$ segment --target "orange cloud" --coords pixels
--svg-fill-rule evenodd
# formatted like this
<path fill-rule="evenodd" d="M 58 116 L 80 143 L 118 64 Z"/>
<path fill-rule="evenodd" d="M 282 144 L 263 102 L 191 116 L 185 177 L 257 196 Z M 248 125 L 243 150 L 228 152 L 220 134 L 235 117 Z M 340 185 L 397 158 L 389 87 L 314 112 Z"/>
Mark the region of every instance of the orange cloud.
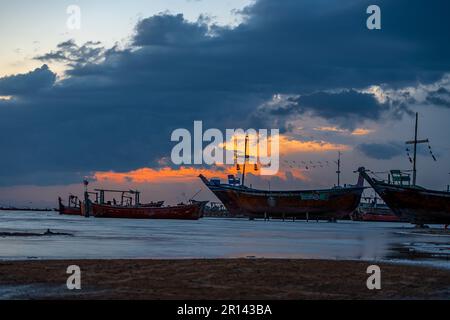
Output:
<path fill-rule="evenodd" d="M 358 128 L 352 131 L 335 127 L 331 127 L 323 126 L 324 127 L 320 127 L 314 128 L 314 130 L 319 131 L 334 132 L 344 134 L 348 134 L 360 136 L 362 135 L 366 135 L 371 133 L 375 130 L 370 129 Z"/>
<path fill-rule="evenodd" d="M 279 151 L 281 155 L 285 155 L 295 153 L 325 152 L 334 151 L 346 151 L 351 149 L 349 146 L 341 144 L 334 144 L 329 142 L 323 141 L 306 141 L 296 140 L 285 135 L 279 134 Z M 257 137 L 255 136 L 249 140 L 250 144 L 248 149 L 248 153 L 250 156 L 255 157 L 258 155 L 257 142 Z M 234 146 L 232 142 L 227 142 L 225 147 L 224 148 L 229 150 L 233 150 L 233 148 L 238 148 L 238 153 L 243 155 L 244 149 L 243 145 Z M 364 129 L 357 129 L 355 134 L 360 135 L 365 133 Z M 341 129 L 331 127 L 326 130 L 335 130 L 337 131 Z M 238 137 L 242 142 L 245 137 Z M 269 148 L 271 143 L 268 143 Z"/>
<path fill-rule="evenodd" d="M 118 183 L 130 182 L 139 183 L 167 183 L 190 182 L 198 178 L 199 173 L 209 177 L 220 177 L 224 178 L 229 174 L 237 174 L 236 167 L 231 165 L 217 164 L 213 167 L 207 168 L 202 168 L 182 166 L 177 168 L 172 168 L 166 165 L 170 160 L 166 158 L 162 158 L 159 164 L 164 166 L 158 169 L 149 168 L 145 167 L 127 172 L 115 172 L 111 171 L 103 172 L 96 172 L 92 177 L 98 181 L 108 181 Z M 324 141 L 301 141 L 290 138 L 284 135 L 279 135 L 279 144 L 280 156 L 285 155 L 299 153 L 325 152 L 334 151 L 345 151 L 350 149 L 348 145 L 336 144 Z M 308 180 L 303 169 L 295 168 L 291 168 L 288 170 L 279 170 L 276 176 L 283 180 L 287 180 L 287 173 L 293 178 L 301 180 Z M 260 170 L 254 171 L 254 164 L 247 164 L 247 173 L 255 175 L 259 175 Z M 260 176 L 264 179 L 269 179 L 274 176 Z"/>
<path fill-rule="evenodd" d="M 369 129 L 357 128 L 359 129 L 356 129 L 350 134 L 359 136 L 363 135 L 366 135 L 371 133 L 375 130 Z"/>
<path fill-rule="evenodd" d="M 321 152 L 340 151 L 346 151 L 352 149 L 348 145 L 338 144 L 334 144 L 329 142 L 323 141 L 302 141 L 291 139 L 285 136 L 280 136 L 280 153 L 286 155 L 286 154 L 299 153 Z"/>
<path fill-rule="evenodd" d="M 142 168 L 123 173 L 110 171 L 104 172 L 96 172 L 93 176 L 94 179 L 100 182 L 104 182 L 123 183 L 127 182 L 140 183 L 189 183 L 198 178 L 198 174 L 202 174 L 209 178 L 214 177 L 218 177 L 225 179 L 228 174 L 237 174 L 236 168 L 233 166 L 223 166 L 215 168 L 207 169 L 203 168 L 185 167 L 174 168 L 166 167 L 158 169 L 146 168 Z M 297 180 L 308 180 L 301 169 L 294 168 L 287 171 Z M 259 175 L 259 170 L 255 171 L 253 165 L 247 163 L 247 174 Z M 285 180 L 287 179 L 286 174 L 288 172 L 280 170 L 275 176 Z M 270 178 L 274 176 L 260 176 L 263 178 Z"/>
<path fill-rule="evenodd" d="M 105 172 L 96 172 L 93 177 L 98 181 L 110 181 L 118 183 L 129 181 L 137 183 L 163 183 L 186 182 L 192 181 L 192 180 L 197 178 L 200 173 L 204 174 L 206 176 L 211 176 L 231 174 L 232 167 L 228 170 L 201 169 L 192 167 L 180 167 L 176 169 L 165 167 L 158 169 L 154 169 L 145 167 L 127 172 L 121 173 L 111 171 Z"/>

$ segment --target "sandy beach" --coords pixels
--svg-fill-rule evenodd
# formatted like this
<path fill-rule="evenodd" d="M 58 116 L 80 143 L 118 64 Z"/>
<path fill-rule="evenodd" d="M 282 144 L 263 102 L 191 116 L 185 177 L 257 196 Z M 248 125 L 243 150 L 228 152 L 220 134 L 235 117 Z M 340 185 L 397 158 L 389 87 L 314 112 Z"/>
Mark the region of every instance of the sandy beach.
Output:
<path fill-rule="evenodd" d="M 64 260 L 0 262 L 0 298 L 5 299 L 163 299 L 245 299 L 450 299 L 450 272 L 447 270 L 418 266 L 379 263 L 381 270 L 381 290 L 367 290 L 366 283 L 368 276 L 366 269 L 371 263 L 359 261 L 309 260 L 291 259 L 213 259 L 203 260 L 190 259 L 186 260 Z M 81 269 L 82 290 L 69 291 L 66 287 L 67 274 L 66 270 L 69 265 L 78 265 Z"/>

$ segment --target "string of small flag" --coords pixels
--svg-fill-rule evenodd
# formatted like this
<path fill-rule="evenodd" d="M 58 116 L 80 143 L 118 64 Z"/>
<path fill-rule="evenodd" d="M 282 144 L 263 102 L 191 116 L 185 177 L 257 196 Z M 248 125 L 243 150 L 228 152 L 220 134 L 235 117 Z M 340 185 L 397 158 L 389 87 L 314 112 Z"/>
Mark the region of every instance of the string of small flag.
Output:
<path fill-rule="evenodd" d="M 429 152 L 434 161 L 437 161 L 437 159 L 433 153 L 433 152 L 429 143 L 428 142 L 428 146 Z"/>
<path fill-rule="evenodd" d="M 285 158 L 281 164 L 282 167 L 293 169 L 295 168 L 307 170 L 310 170 L 318 168 L 330 167 L 330 162 L 328 161 L 310 161 L 312 160 L 307 161 L 301 160 L 303 161 L 287 160 Z M 237 161 L 235 161 L 236 170 L 240 172 L 242 168 L 242 164 L 237 163 Z M 258 172 L 260 164 L 253 164 L 253 170 Z"/>
<path fill-rule="evenodd" d="M 428 149 L 429 153 L 434 161 L 437 161 L 437 159 L 433 152 L 433 151 L 430 144 L 428 142 Z M 408 159 L 410 163 L 413 163 L 413 160 L 410 154 L 410 152 L 411 152 L 409 148 L 406 148 L 406 151 Z"/>
<path fill-rule="evenodd" d="M 308 170 L 318 168 L 330 167 L 330 162 L 328 161 L 313 161 L 311 160 L 307 161 L 303 160 L 299 161 L 291 160 L 293 161 L 285 160 L 284 161 L 284 166 L 291 168 L 291 169 L 296 168 Z"/>
<path fill-rule="evenodd" d="M 413 160 L 410 155 L 410 151 L 409 148 L 406 148 L 407 156 L 410 163 L 413 163 Z"/>

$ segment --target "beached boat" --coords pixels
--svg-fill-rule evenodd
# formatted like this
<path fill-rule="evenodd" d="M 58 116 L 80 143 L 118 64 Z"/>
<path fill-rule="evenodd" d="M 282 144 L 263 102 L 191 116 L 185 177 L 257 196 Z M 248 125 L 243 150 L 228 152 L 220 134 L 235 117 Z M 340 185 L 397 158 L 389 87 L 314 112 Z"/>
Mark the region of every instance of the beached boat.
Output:
<path fill-rule="evenodd" d="M 245 138 L 244 161 L 242 175 L 242 180 L 232 175 L 228 175 L 228 184 L 222 184 L 219 179 L 214 179 L 208 180 L 204 175 L 200 174 L 199 177 L 202 181 L 216 196 L 223 204 L 228 211 L 233 216 L 248 216 L 250 219 L 260 217 L 269 218 L 318 219 L 335 220 L 341 218 L 349 218 L 349 216 L 359 205 L 363 190 L 364 179 L 360 176 L 356 185 L 340 185 L 341 163 L 340 157 L 342 153 L 338 153 L 339 157 L 336 162 L 338 182 L 337 186 L 329 189 L 315 190 L 302 190 L 286 191 L 264 190 L 256 189 L 245 186 L 245 175 L 248 156 L 248 146 L 249 140 L 248 135 Z M 240 170 L 238 164 L 236 170 Z"/>
<path fill-rule="evenodd" d="M 99 218 L 112 218 L 135 219 L 170 219 L 197 220 L 203 216 L 203 209 L 207 202 L 201 201 L 190 200 L 189 204 L 181 204 L 174 206 L 169 206 L 163 207 L 164 201 L 160 201 L 145 203 L 140 203 L 140 192 L 136 190 L 118 190 L 96 189 L 92 192 L 88 192 L 86 187 L 85 194 L 85 199 L 81 206 L 81 211 L 84 216 L 93 216 Z M 120 194 L 120 200 L 118 201 L 114 198 L 108 202 L 105 197 L 106 193 Z M 94 202 L 88 197 L 91 195 L 95 196 Z"/>
<path fill-rule="evenodd" d="M 100 204 L 92 202 L 89 205 L 90 214 L 97 218 L 115 218 L 138 219 L 170 219 L 193 220 L 197 220 L 202 217 L 203 209 L 207 202 L 199 201 L 193 201 L 188 204 L 181 204 L 174 206 L 159 207 L 151 206 L 119 206 L 104 204 Z M 82 206 L 84 211 L 85 206 Z"/>
<path fill-rule="evenodd" d="M 69 197 L 67 206 L 63 204 L 61 197 L 58 198 L 59 208 L 59 213 L 62 215 L 81 215 L 81 203 L 76 196 L 70 195 Z"/>
<path fill-rule="evenodd" d="M 358 206 L 364 189 L 362 185 L 364 180 L 360 178 L 357 185 L 339 186 L 333 188 L 320 190 L 307 190 L 285 191 L 263 190 L 255 189 L 244 186 L 240 184 L 223 184 L 217 179 L 208 180 L 204 175 L 199 176 L 203 182 L 218 198 L 232 215 L 245 215 L 251 217 L 272 217 L 310 219 L 328 219 L 332 220 L 345 217 L 352 213 Z"/>
<path fill-rule="evenodd" d="M 415 131 L 414 140 L 405 142 L 408 145 L 413 145 L 413 158 L 409 157 L 412 163 L 412 183 L 411 181 L 411 173 L 400 170 L 390 170 L 388 177 L 388 181 L 380 180 L 370 176 L 363 166 L 358 169 L 359 175 L 363 177 L 397 216 L 410 222 L 418 225 L 429 224 L 450 224 L 450 192 L 433 190 L 424 188 L 416 184 L 417 176 L 417 145 L 425 143 L 429 143 L 429 139 L 418 139 L 418 113 L 415 114 Z M 428 148 L 432 157 L 436 162 L 436 158 L 432 152 L 429 144 Z M 409 148 L 407 151 L 409 156 Z"/>
<path fill-rule="evenodd" d="M 401 173 L 397 170 L 392 170 L 390 175 L 394 177 L 392 182 L 388 182 L 376 179 L 370 176 L 364 167 L 360 167 L 358 171 L 389 207 L 399 218 L 418 225 L 427 224 L 450 224 L 450 192 L 431 190 L 415 185 L 401 184 L 408 180 L 407 175 Z M 399 178 L 396 177 L 400 174 Z"/>
<path fill-rule="evenodd" d="M 396 215 L 393 212 L 385 203 L 380 203 L 379 199 L 375 198 L 367 197 L 369 198 L 362 198 L 367 201 L 362 201 L 358 207 L 352 215 L 352 220 L 357 221 L 382 222 L 402 222 L 402 220 Z"/>

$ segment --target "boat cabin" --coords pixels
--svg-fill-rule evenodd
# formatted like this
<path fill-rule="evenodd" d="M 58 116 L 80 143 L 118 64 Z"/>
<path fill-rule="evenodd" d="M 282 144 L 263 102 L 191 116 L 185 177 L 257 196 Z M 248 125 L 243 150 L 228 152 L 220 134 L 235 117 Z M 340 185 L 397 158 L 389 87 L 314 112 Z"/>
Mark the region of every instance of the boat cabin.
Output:
<path fill-rule="evenodd" d="M 392 177 L 392 184 L 397 185 L 406 186 L 410 186 L 411 184 L 411 175 L 400 170 L 390 170 L 390 172 L 389 179 L 390 181 Z M 391 181 L 388 182 L 391 183 Z"/>

